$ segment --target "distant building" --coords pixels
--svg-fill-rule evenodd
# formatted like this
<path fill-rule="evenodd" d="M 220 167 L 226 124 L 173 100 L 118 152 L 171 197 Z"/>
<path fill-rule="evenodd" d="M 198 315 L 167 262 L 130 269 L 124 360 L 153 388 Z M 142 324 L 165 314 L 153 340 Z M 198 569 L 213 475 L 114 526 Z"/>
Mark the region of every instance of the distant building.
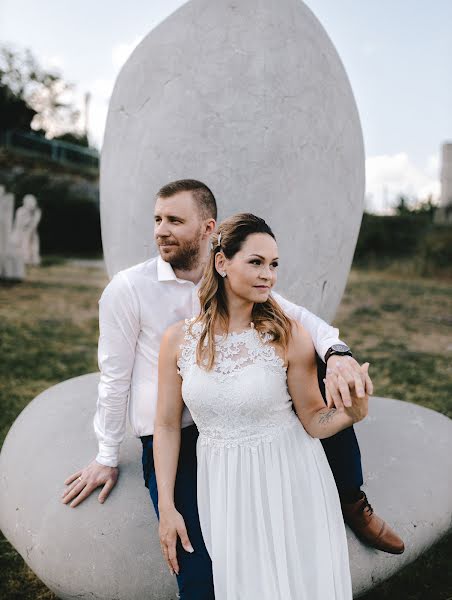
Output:
<path fill-rule="evenodd" d="M 442 146 L 442 158 L 440 179 L 441 181 L 441 193 L 439 206 L 435 216 L 435 221 L 439 223 L 452 223 L 452 142 L 445 142 Z"/>

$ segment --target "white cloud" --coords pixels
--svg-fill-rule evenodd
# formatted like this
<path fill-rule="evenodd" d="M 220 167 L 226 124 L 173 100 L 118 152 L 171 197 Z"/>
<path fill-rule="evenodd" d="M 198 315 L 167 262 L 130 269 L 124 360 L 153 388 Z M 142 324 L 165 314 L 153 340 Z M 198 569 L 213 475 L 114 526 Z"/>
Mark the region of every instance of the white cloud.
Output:
<path fill-rule="evenodd" d="M 93 81 L 90 85 L 90 90 L 92 94 L 97 96 L 97 97 L 105 102 L 108 102 L 112 92 L 114 84 L 114 80 L 112 79 L 101 78 Z"/>
<path fill-rule="evenodd" d="M 440 168 L 440 155 L 439 153 L 429 157 L 427 161 L 426 172 L 429 176 L 436 178 L 439 178 Z"/>
<path fill-rule="evenodd" d="M 438 199 L 440 193 L 439 170 L 439 155 L 433 155 L 428 157 L 424 166 L 420 167 L 414 164 L 406 152 L 402 152 L 392 155 L 383 155 L 368 157 L 366 161 L 366 208 L 373 212 L 384 213 L 389 212 L 396 203 L 399 196 L 404 195 L 414 203 L 417 200 L 423 200 L 432 195 L 434 200 Z"/>
<path fill-rule="evenodd" d="M 90 142 L 100 149 L 102 144 L 109 103 L 114 84 L 114 79 L 97 79 L 90 82 L 86 82 L 83 87 L 91 93 L 90 97 L 88 121 L 89 132 L 90 138 Z"/>
<path fill-rule="evenodd" d="M 112 50 L 112 62 L 114 67 L 119 70 L 127 60 L 133 51 L 143 38 L 143 35 L 137 35 L 131 42 L 125 43 L 121 43 L 114 46 Z"/>
<path fill-rule="evenodd" d="M 40 59 L 41 66 L 48 71 L 54 71 L 63 72 L 64 62 L 63 58 L 59 55 L 43 55 Z"/>
<path fill-rule="evenodd" d="M 119 71 L 143 37 L 138 35 L 129 43 L 119 43 L 112 48 L 111 55 L 112 64 L 114 68 L 114 76 L 110 78 L 99 78 L 92 81 L 87 81 L 82 84 L 83 89 L 88 90 L 91 95 L 89 109 L 89 124 L 90 142 L 100 149 L 102 145 L 109 103 L 116 77 Z"/>

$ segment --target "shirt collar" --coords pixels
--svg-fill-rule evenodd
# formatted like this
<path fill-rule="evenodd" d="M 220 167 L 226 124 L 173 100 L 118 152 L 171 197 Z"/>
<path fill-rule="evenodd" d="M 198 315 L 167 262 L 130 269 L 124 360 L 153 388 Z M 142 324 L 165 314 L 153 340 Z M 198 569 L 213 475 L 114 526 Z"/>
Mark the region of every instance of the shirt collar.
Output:
<path fill-rule="evenodd" d="M 157 261 L 157 273 L 158 281 L 177 281 L 178 283 L 195 285 L 190 281 L 178 278 L 175 273 L 170 263 L 167 262 L 162 259 L 161 256 L 158 256 Z"/>

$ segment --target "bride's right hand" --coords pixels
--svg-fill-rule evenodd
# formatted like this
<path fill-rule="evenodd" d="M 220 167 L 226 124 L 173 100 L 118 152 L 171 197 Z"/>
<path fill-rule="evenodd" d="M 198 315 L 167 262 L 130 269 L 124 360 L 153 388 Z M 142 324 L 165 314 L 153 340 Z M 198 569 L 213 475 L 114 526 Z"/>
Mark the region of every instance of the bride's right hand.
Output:
<path fill-rule="evenodd" d="M 188 552 L 192 553 L 194 550 L 190 542 L 183 517 L 174 507 L 165 509 L 159 509 L 160 520 L 159 521 L 159 533 L 160 543 L 163 555 L 168 565 L 171 574 L 179 574 L 179 567 L 177 559 L 176 546 L 178 536 L 180 537 L 183 548 Z"/>

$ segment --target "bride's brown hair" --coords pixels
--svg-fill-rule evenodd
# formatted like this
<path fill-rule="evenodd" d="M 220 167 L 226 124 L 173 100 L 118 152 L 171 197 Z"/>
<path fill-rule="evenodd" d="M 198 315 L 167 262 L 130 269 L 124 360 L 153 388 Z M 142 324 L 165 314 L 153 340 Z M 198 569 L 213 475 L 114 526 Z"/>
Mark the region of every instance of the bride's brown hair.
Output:
<path fill-rule="evenodd" d="M 273 232 L 264 220 L 250 213 L 242 213 L 229 217 L 220 224 L 217 231 L 212 237 L 213 246 L 204 273 L 199 292 L 199 296 L 201 308 L 200 313 L 194 322 L 202 325 L 201 331 L 196 350 L 196 360 L 198 365 L 208 370 L 212 369 L 215 359 L 215 327 L 218 321 L 224 331 L 228 332 L 229 322 L 229 315 L 227 309 L 224 281 L 215 266 L 215 257 L 221 250 L 227 259 L 231 259 L 241 248 L 248 236 L 255 233 L 265 233 L 275 239 Z M 291 333 L 291 321 L 270 294 L 266 302 L 253 304 L 252 319 L 255 328 L 260 334 L 267 333 L 273 335 L 273 341 L 282 347 L 285 354 Z"/>

